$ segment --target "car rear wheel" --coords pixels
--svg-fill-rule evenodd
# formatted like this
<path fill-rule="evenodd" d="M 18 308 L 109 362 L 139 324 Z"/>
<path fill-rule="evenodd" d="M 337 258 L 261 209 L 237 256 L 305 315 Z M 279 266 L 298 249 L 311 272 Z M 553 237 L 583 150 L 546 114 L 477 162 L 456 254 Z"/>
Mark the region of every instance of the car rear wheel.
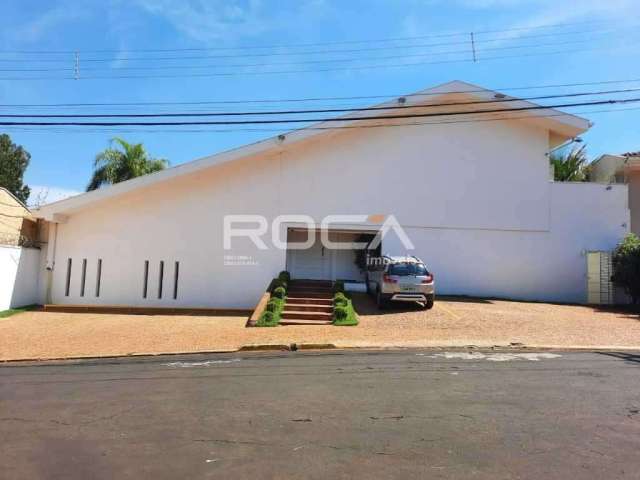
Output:
<path fill-rule="evenodd" d="M 433 308 L 434 302 L 433 298 L 431 298 L 424 302 L 423 307 L 423 309 L 428 310 L 432 308 Z"/>

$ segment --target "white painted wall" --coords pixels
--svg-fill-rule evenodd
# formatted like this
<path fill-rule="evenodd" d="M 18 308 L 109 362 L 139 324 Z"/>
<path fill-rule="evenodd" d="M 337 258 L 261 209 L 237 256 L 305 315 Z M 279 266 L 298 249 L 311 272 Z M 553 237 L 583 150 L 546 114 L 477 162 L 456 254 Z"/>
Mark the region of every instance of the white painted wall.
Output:
<path fill-rule="evenodd" d="M 583 301 L 586 295 L 585 260 L 580 251 L 611 248 L 624 234 L 628 216 L 625 186 L 561 185 L 548 182 L 548 131 L 519 121 L 415 126 L 338 131 L 290 148 L 285 143 L 280 151 L 215 167 L 132 192 L 70 215 L 67 222 L 59 225 L 52 294 L 54 303 L 119 304 L 142 306 L 166 306 L 253 307 L 270 279 L 285 267 L 285 250 L 259 250 L 248 240 L 235 240 L 233 252 L 223 251 L 223 214 L 261 214 L 270 219 L 281 213 L 311 215 L 318 222 L 327 214 L 393 214 L 409 232 L 418 250 L 437 275 L 439 292 L 564 301 Z M 142 299 L 143 261 L 150 260 L 149 298 Z M 174 261 L 180 261 L 179 299 L 171 298 Z M 164 298 L 157 298 L 158 262 L 165 261 Z M 251 265 L 225 265 L 225 255 L 249 256 Z M 101 295 L 95 298 L 96 262 L 103 259 Z M 66 259 L 73 258 L 70 295 L 65 297 Z M 85 297 L 80 296 L 80 270 L 83 258 L 87 258 Z M 382 248 L 393 254 L 393 240 L 386 239 Z"/>
<path fill-rule="evenodd" d="M 40 268 L 40 250 L 38 249 L 4 246 L 0 245 L 0 311 L 11 308 L 29 305 L 38 303 L 38 279 Z"/>
<path fill-rule="evenodd" d="M 416 254 L 425 261 L 436 277 L 437 293 L 562 302 L 583 303 L 587 301 L 586 282 L 586 250 L 612 250 L 627 231 L 629 212 L 626 208 L 626 185 L 614 185 L 609 189 L 604 185 L 588 183 L 551 183 L 550 231 L 535 232 L 531 231 L 466 230 L 431 228 L 412 228 L 407 231 L 416 246 Z M 394 236 L 383 243 L 383 252 L 394 252 L 402 249 Z"/>

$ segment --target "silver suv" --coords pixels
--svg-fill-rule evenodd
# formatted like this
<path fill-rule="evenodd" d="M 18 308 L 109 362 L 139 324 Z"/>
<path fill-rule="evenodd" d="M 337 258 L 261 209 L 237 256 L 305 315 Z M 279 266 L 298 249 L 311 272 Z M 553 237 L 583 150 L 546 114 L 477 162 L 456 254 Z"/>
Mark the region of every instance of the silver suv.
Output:
<path fill-rule="evenodd" d="M 389 301 L 420 302 L 426 310 L 433 307 L 435 294 L 434 277 L 421 260 L 414 256 L 389 256 L 385 255 L 373 262 L 369 261 L 369 265 L 366 275 L 367 292 L 375 296 L 378 308 L 383 309 Z"/>

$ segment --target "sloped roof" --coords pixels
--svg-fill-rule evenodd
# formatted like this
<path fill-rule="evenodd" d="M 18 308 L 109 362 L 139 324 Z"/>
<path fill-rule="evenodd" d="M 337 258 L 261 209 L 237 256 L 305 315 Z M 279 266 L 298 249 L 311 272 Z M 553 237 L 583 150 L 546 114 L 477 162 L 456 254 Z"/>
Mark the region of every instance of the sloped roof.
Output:
<path fill-rule="evenodd" d="M 324 121 L 240 147 L 188 162 L 157 172 L 45 205 L 33 212 L 37 217 L 56 222 L 57 215 L 61 220 L 64 215 L 88 206 L 93 203 L 97 202 L 177 177 L 193 173 L 213 166 L 292 145 L 311 138 L 326 135 L 333 127 L 364 123 L 373 120 L 380 121 L 380 112 L 376 110 L 358 110 L 335 118 L 330 121 Z M 586 119 L 550 108 L 539 109 L 539 105 L 465 82 L 459 81 L 453 81 L 402 97 L 396 98 L 372 107 L 426 107 L 446 97 L 453 98 L 457 96 L 472 97 L 481 101 L 510 100 L 500 106 L 500 109 L 508 108 L 516 111 L 509 113 L 488 113 L 486 108 L 468 108 L 457 106 L 456 112 L 462 114 L 472 112 L 485 113 L 497 118 L 515 118 L 536 124 L 549 130 L 552 134 L 551 142 L 555 145 L 582 133 L 590 127 L 590 122 Z M 526 110 L 536 107 L 535 111 Z"/>

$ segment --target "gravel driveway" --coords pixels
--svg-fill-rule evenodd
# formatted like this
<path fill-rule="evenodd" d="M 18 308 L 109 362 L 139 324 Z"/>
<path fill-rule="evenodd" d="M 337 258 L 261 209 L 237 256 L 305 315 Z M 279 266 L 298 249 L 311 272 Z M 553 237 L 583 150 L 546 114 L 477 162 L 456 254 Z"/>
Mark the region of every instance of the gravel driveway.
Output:
<path fill-rule="evenodd" d="M 373 347 L 486 346 L 518 344 L 534 347 L 581 348 L 640 348 L 640 316 L 620 311 L 607 311 L 585 306 L 555 305 L 551 304 L 456 298 L 439 299 L 432 310 L 425 311 L 412 307 L 400 306 L 379 312 L 367 296 L 357 295 L 354 303 L 361 319 L 358 327 L 296 326 L 269 328 L 245 328 L 246 317 L 162 316 L 37 312 L 26 312 L 0 320 L 0 360 L 62 358 L 140 354 L 235 350 L 245 345 L 305 343 L 331 343 L 341 347 Z"/>

